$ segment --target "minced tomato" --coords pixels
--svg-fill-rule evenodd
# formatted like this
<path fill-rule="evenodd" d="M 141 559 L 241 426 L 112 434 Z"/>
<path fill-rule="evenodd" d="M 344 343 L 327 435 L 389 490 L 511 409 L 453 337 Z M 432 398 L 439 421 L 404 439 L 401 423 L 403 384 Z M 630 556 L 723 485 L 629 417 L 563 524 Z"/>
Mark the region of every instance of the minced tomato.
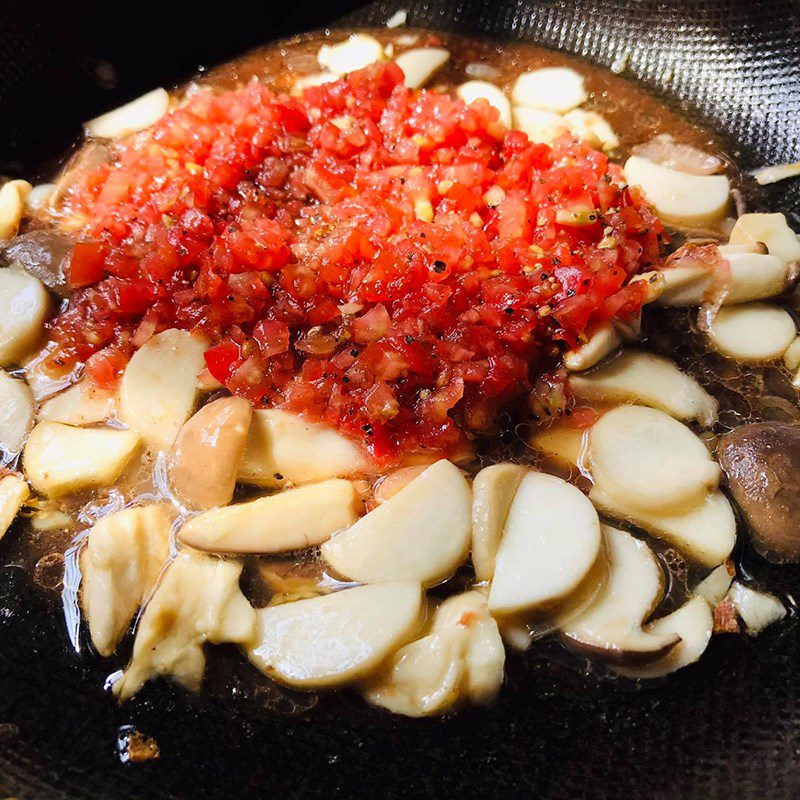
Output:
<path fill-rule="evenodd" d="M 493 431 L 500 408 L 542 408 L 541 386 L 558 387 L 557 365 L 563 348 L 578 345 L 599 321 L 638 313 L 642 290 L 628 278 L 661 258 L 663 229 L 641 195 L 625 185 L 621 170 L 600 153 L 566 134 L 552 146 L 531 143 L 523 132 L 504 130 L 493 107 L 481 100 L 468 106 L 445 93 L 406 90 L 398 65 L 385 63 L 356 72 L 337 82 L 306 89 L 301 98 L 278 96 L 257 82 L 219 95 L 202 89 L 149 130 L 118 143 L 115 161 L 85 173 L 68 197 L 69 211 L 86 221 L 72 255 L 70 305 L 52 322 L 53 361 L 68 369 L 83 361 L 98 380 L 112 381 L 134 349 L 160 330 L 173 327 L 201 330 L 211 343 L 205 359 L 210 373 L 235 394 L 331 423 L 364 441 L 375 457 L 386 464 L 422 448 L 451 454 L 469 437 Z"/>

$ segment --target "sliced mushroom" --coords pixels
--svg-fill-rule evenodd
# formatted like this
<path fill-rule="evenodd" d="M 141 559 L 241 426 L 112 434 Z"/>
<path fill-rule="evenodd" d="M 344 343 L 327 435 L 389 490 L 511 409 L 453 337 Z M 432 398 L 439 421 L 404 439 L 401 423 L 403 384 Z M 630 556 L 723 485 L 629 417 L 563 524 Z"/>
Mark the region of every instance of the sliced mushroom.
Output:
<path fill-rule="evenodd" d="M 566 67 L 546 67 L 522 73 L 516 80 L 512 92 L 514 103 L 520 106 L 541 109 L 558 113 L 564 113 L 582 104 L 588 97 L 582 76 L 574 70 Z"/>
<path fill-rule="evenodd" d="M 622 341 L 617 329 L 609 322 L 604 322 L 595 329 L 585 343 L 572 350 L 565 352 L 563 358 L 565 367 L 572 372 L 577 372 L 585 370 L 595 365 L 621 345 Z"/>
<path fill-rule="evenodd" d="M 326 424 L 308 421 L 298 416 L 275 409 L 254 410 L 245 449 L 239 467 L 237 479 L 244 483 L 267 487 L 278 487 L 287 482 L 296 483 L 314 482 L 336 477 L 348 477 L 371 471 L 365 452 L 353 441 Z"/>
<path fill-rule="evenodd" d="M 326 70 L 341 75 L 361 69 L 377 61 L 382 61 L 385 57 L 383 46 L 374 37 L 364 34 L 353 34 L 347 39 L 332 45 L 323 45 L 318 52 L 317 61 Z"/>
<path fill-rule="evenodd" d="M 696 662 L 706 650 L 712 634 L 713 626 L 713 618 L 711 606 L 703 597 L 693 597 L 677 610 L 670 614 L 644 626 L 644 632 L 653 635 L 677 635 L 681 639 L 667 654 L 656 660 L 643 665 L 622 667 L 614 667 L 615 671 L 628 677 L 642 679 L 661 677 Z"/>
<path fill-rule="evenodd" d="M 657 537 L 673 545 L 688 559 L 708 568 L 716 567 L 729 557 L 736 541 L 736 520 L 731 505 L 723 493 L 719 491 L 710 493 L 700 505 L 685 512 L 674 514 L 660 514 L 633 508 L 618 496 L 610 497 L 596 487 L 590 491 L 590 499 L 599 510 L 613 518 L 630 521 Z"/>
<path fill-rule="evenodd" d="M 101 655 L 108 656 L 112 654 L 142 604 L 150 594 L 169 556 L 169 537 L 171 520 L 164 505 L 151 505 L 125 509 L 103 517 L 90 529 L 85 548 L 81 554 L 82 587 L 81 604 L 88 623 L 93 645 Z"/>
<path fill-rule="evenodd" d="M 625 348 L 613 359 L 608 359 L 589 372 L 570 375 L 569 385 L 576 397 L 582 398 L 594 403 L 637 403 L 653 407 L 669 414 L 679 420 L 695 420 L 705 427 L 710 427 L 715 422 L 718 404 L 694 379 L 684 373 L 670 360 L 651 353 Z"/>
<path fill-rule="evenodd" d="M 429 716 L 449 710 L 463 699 L 475 704 L 487 704 L 497 695 L 503 680 L 505 653 L 497 625 L 488 612 L 485 596 L 481 592 L 471 591 L 449 598 L 437 609 L 428 635 L 405 646 L 395 654 L 387 668 L 364 687 L 364 694 L 371 703 L 411 717 Z"/>
<path fill-rule="evenodd" d="M 522 106 L 513 106 L 513 121 L 515 129 L 523 131 L 533 143 L 551 144 L 560 136 L 571 128 L 563 117 L 550 111 Z"/>
<path fill-rule="evenodd" d="M 510 507 L 497 554 L 493 579 L 488 602 L 492 614 L 508 615 L 535 612 L 552 615 L 580 588 L 601 556 L 601 537 L 599 520 L 591 503 L 578 489 L 557 477 L 537 472 L 529 472 L 521 481 Z"/>
<path fill-rule="evenodd" d="M 51 308 L 46 290 L 39 280 L 21 271 L 11 268 L 0 269 L 0 367 L 18 363 L 28 353 L 34 349 L 42 333 L 44 324 Z"/>
<path fill-rule="evenodd" d="M 768 626 L 786 617 L 786 609 L 782 602 L 774 595 L 756 590 L 734 581 L 728 595 L 738 615 L 744 623 L 746 632 L 754 636 Z"/>
<path fill-rule="evenodd" d="M 95 118 L 85 123 L 84 127 L 88 135 L 98 138 L 115 139 L 143 130 L 152 126 L 169 111 L 170 97 L 167 91 L 162 88 L 157 88 L 124 105 Z"/>
<path fill-rule="evenodd" d="M 346 589 L 322 596 L 263 608 L 257 612 L 257 635 L 248 648 L 248 657 L 257 668 L 276 681 L 301 688 L 333 687 L 361 680 L 377 669 L 390 654 L 412 637 L 422 620 L 423 595 L 419 584 L 412 581 L 379 583 Z"/>
<path fill-rule="evenodd" d="M 238 587 L 242 564 L 197 553 L 185 552 L 179 554 L 166 570 L 140 618 L 134 643 L 132 659 L 112 689 L 122 702 L 136 694 L 146 681 L 159 676 L 170 676 L 187 688 L 195 691 L 200 688 L 205 669 L 204 645 L 207 641 L 214 644 L 227 643 L 247 645 L 254 639 L 256 632 L 256 613 Z"/>
<path fill-rule="evenodd" d="M 708 338 L 712 345 L 723 354 L 738 361 L 761 362 L 780 359 L 797 336 L 795 323 L 791 315 L 783 308 L 761 303 L 753 303 L 731 307 L 724 307 L 719 310 L 708 327 Z"/>
<path fill-rule="evenodd" d="M 422 47 L 408 50 L 400 54 L 395 58 L 395 62 L 401 67 L 405 76 L 405 87 L 416 89 L 426 84 L 431 77 L 449 60 L 450 54 L 448 50 L 434 47 Z"/>
<path fill-rule="evenodd" d="M 197 395 L 197 377 L 205 365 L 203 355 L 207 345 L 204 341 L 186 331 L 171 329 L 155 335 L 135 353 L 126 367 L 120 385 L 120 409 L 122 420 L 141 435 L 147 447 L 153 451 L 168 450 L 182 426 L 193 410 Z"/>
<path fill-rule="evenodd" d="M 570 621 L 561 631 L 570 647 L 605 662 L 621 665 L 642 664 L 654 661 L 666 655 L 681 640 L 677 634 L 645 631 L 641 628 L 644 620 L 660 602 L 664 587 L 664 575 L 656 557 L 644 542 L 623 531 L 603 525 L 604 549 L 610 561 L 610 573 L 605 586 L 587 611 Z"/>
<path fill-rule="evenodd" d="M 608 121 L 598 113 L 576 108 L 565 114 L 563 118 L 573 133 L 592 146 L 606 150 L 613 150 L 619 147 L 619 139 Z"/>
<path fill-rule="evenodd" d="M 227 505 L 233 497 L 238 467 L 248 434 L 252 412 L 252 407 L 249 401 L 239 397 L 222 397 L 200 409 L 182 427 L 167 458 L 167 475 L 173 492 L 188 506 L 197 509 L 205 509 Z"/>
<path fill-rule="evenodd" d="M 117 414 L 117 397 L 115 392 L 100 387 L 87 377 L 84 378 L 64 391 L 45 401 L 40 408 L 38 415 L 40 419 L 77 426 L 89 425 L 108 420 Z"/>
<path fill-rule="evenodd" d="M 20 180 L 12 180 L 4 184 L 0 190 L 0 241 L 10 239 L 16 235 L 25 210 L 25 204 L 32 188 L 28 182 Z"/>
<path fill-rule="evenodd" d="M 6 474 L 0 481 L 0 538 L 5 535 L 25 501 L 28 499 L 30 492 L 27 484 L 18 474 Z"/>
<path fill-rule="evenodd" d="M 140 439 L 136 432 L 106 428 L 79 428 L 53 422 L 43 421 L 38 423 L 30 433 L 23 455 L 23 469 L 33 488 L 39 492 L 54 498 L 85 489 L 111 485 L 117 480 L 139 447 Z"/>
<path fill-rule="evenodd" d="M 510 128 L 512 123 L 511 106 L 507 96 L 496 86 L 486 81 L 472 80 L 460 85 L 457 90 L 457 94 L 465 103 L 470 104 L 482 98 L 499 111 L 500 117 L 500 123 L 506 127 Z"/>
<path fill-rule="evenodd" d="M 694 594 L 704 598 L 709 603 L 712 608 L 725 598 L 728 593 L 734 577 L 734 571 L 728 562 L 720 565 L 710 572 L 694 589 Z"/>
<path fill-rule="evenodd" d="M 221 553 L 274 553 L 302 549 L 325 542 L 335 532 L 351 525 L 358 519 L 359 497 L 353 484 L 348 480 L 334 479 L 328 481 L 312 484 L 243 503 L 207 511 L 191 518 L 180 530 L 178 536 L 183 543 L 200 550 Z"/>
<path fill-rule="evenodd" d="M 776 256 L 786 263 L 792 263 L 800 260 L 800 239 L 788 225 L 785 215 L 780 213 L 767 214 L 763 213 L 749 213 L 739 217 L 730 233 L 729 242 L 734 243 L 751 243 L 763 242 L 766 246 L 770 255 Z"/>
<path fill-rule="evenodd" d="M 702 225 L 716 222 L 723 217 L 729 205 L 730 187 L 728 178 L 723 175 L 695 175 L 670 169 L 637 156 L 631 156 L 625 164 L 624 171 L 628 183 L 640 187 L 654 207 L 659 216 L 668 222 L 687 225 Z"/>
<path fill-rule="evenodd" d="M 11 376 L 6 372 L 0 369 L 0 447 L 8 455 L 16 455 L 21 452 L 25 439 L 32 426 L 34 410 L 32 393 L 25 381 Z"/>
<path fill-rule="evenodd" d="M 432 586 L 449 576 L 465 559 L 470 545 L 471 523 L 471 489 L 461 471 L 449 461 L 441 460 L 430 467 L 393 497 L 370 512 L 349 528 L 340 532 L 322 546 L 322 556 L 337 574 L 354 581 L 416 580 L 427 586 Z"/>
<path fill-rule="evenodd" d="M 609 496 L 623 498 L 627 506 L 648 513 L 680 513 L 696 507 L 718 485 L 721 475 L 720 468 L 712 459 L 703 441 L 688 428 L 662 411 L 642 406 L 622 406 L 605 413 L 589 431 L 588 446 L 590 469 L 597 488 Z"/>
<path fill-rule="evenodd" d="M 473 482 L 472 525 L 472 559 L 476 576 L 479 581 L 487 581 L 492 579 L 495 569 L 495 561 L 503 530 L 513 499 L 526 471 L 524 467 L 516 464 L 502 463 L 487 467 L 478 472 Z"/>

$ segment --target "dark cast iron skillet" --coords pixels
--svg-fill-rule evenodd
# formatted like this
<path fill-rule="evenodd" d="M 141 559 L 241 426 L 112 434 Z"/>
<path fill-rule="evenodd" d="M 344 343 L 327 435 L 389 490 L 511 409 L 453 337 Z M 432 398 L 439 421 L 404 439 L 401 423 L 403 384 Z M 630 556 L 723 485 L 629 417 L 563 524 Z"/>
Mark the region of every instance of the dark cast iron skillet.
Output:
<path fill-rule="evenodd" d="M 800 627 L 792 619 L 757 638 L 717 636 L 701 662 L 658 684 L 642 687 L 587 678 L 535 655 L 510 658 L 507 683 L 496 705 L 441 720 L 414 721 L 374 711 L 346 693 L 325 699 L 311 713 L 289 698 L 276 715 L 260 711 L 245 682 L 227 675 L 216 697 L 193 697 L 161 681 L 120 709 L 100 687 L 108 666 L 70 654 L 59 610 L 33 589 L 5 541 L 0 544 L 0 797 L 24 800 L 186 798 L 536 798 L 758 800 L 800 798 Z M 744 168 L 800 159 L 800 6 L 790 0 L 637 0 L 428 0 L 392 0 L 359 8 L 353 3 L 307 4 L 241 0 L 217 4 L 142 0 L 99 3 L 34 0 L 0 0 L 0 173 L 27 175 L 77 136 L 80 121 L 158 84 L 168 85 L 271 39 L 329 24 L 381 24 L 397 8 L 408 8 L 410 24 L 534 42 L 576 53 L 606 67 L 627 52 L 627 75 L 724 136 Z M 121 765 L 115 742 L 125 724 L 157 738 L 162 758 L 140 765 Z M 786 212 L 800 230 L 800 180 L 760 193 L 755 205 Z M 755 573 L 773 587 L 791 593 L 800 578 L 799 568 L 774 568 L 755 560 Z"/>

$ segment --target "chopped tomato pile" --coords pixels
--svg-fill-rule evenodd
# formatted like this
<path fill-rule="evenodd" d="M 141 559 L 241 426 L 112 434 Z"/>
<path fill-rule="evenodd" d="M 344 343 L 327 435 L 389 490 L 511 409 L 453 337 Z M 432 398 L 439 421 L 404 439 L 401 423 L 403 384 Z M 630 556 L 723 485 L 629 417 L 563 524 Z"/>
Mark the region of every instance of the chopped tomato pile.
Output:
<path fill-rule="evenodd" d="M 421 448 L 453 454 L 470 437 L 493 431 L 500 408 L 540 409 L 542 386 L 558 389 L 557 367 L 562 349 L 579 344 L 599 321 L 636 315 L 642 303 L 642 289 L 628 279 L 661 259 L 663 231 L 641 194 L 625 185 L 620 169 L 601 153 L 566 135 L 552 147 L 531 143 L 523 132 L 504 130 L 495 109 L 482 99 L 468 106 L 448 94 L 404 89 L 400 67 L 388 62 L 356 72 L 335 83 L 306 89 L 301 98 L 277 96 L 258 82 L 219 95 L 202 89 L 151 129 L 117 144 L 114 162 L 86 171 L 68 197 L 69 212 L 86 221 L 70 260 L 70 305 L 52 322 L 50 367 L 68 370 L 80 363 L 100 382 L 114 382 L 132 352 L 156 332 L 171 327 L 198 330 L 211 342 L 205 359 L 210 373 L 230 390 L 262 406 L 276 406 L 333 424 L 364 441 L 377 459 L 387 464 Z"/>

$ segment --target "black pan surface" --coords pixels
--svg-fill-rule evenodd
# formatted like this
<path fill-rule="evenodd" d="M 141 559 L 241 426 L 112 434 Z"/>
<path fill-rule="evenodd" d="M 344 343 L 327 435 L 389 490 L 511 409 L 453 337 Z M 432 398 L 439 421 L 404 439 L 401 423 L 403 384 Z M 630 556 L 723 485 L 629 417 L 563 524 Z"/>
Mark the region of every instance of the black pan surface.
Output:
<path fill-rule="evenodd" d="M 0 797 L 24 800 L 116 800 L 233 798 L 448 797 L 658 800 L 800 798 L 800 628 L 793 619 L 757 638 L 718 636 L 701 662 L 662 683 L 640 687 L 579 676 L 569 666 L 547 665 L 535 654 L 510 660 L 507 685 L 494 708 L 468 711 L 444 720 L 414 721 L 373 712 L 348 694 L 323 699 L 312 711 L 296 699 L 282 700 L 278 714 L 263 712 L 241 679 L 225 677 L 215 697 L 193 697 L 161 682 L 121 709 L 101 689 L 109 665 L 70 655 L 59 610 L 35 591 L 5 542 L 0 544 Z M 800 160 L 800 4 L 787 0 L 619 0 L 471 0 L 389 1 L 358 8 L 352 3 L 329 3 L 321 8 L 244 0 L 225 5 L 153 2 L 103 4 L 0 0 L 0 173 L 28 174 L 77 135 L 80 121 L 152 86 L 186 79 L 199 65 L 213 65 L 260 43 L 294 32 L 332 24 L 381 24 L 397 8 L 408 8 L 409 24 L 536 42 L 582 55 L 606 67 L 626 55 L 626 75 L 724 135 L 744 168 Z M 127 724 L 158 739 L 161 759 L 136 766 L 120 764 L 116 739 Z M 795 229 L 800 228 L 800 180 L 762 190 L 754 205 L 788 213 Z M 755 574 L 776 590 L 796 592 L 800 568 L 775 568 L 753 559 Z"/>

